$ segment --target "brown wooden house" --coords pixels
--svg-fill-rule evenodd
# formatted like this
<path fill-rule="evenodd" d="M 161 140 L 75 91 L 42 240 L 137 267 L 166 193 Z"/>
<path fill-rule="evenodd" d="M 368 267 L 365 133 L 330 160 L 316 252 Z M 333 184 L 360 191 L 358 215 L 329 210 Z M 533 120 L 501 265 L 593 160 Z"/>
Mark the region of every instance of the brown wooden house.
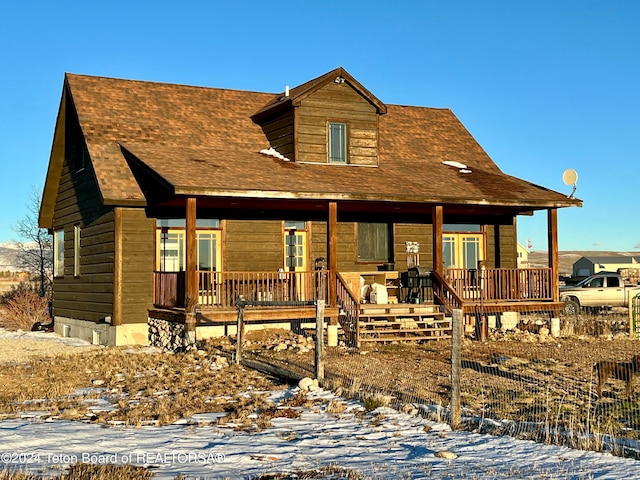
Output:
<path fill-rule="evenodd" d="M 382 319 L 412 320 L 412 328 L 428 337 L 431 324 L 454 308 L 491 313 L 537 311 L 553 314 L 559 310 L 557 276 L 557 208 L 581 205 L 581 201 L 503 173 L 449 109 L 386 105 L 341 67 L 304 84 L 273 94 L 66 74 L 39 218 L 40 226 L 53 231 L 55 255 L 53 307 L 56 331 L 106 344 L 146 343 L 149 317 L 181 321 L 197 318 L 198 329 L 216 328 L 235 322 L 237 296 L 265 304 L 251 307 L 249 320 L 267 322 L 314 317 L 309 305 L 320 296 L 327 301 L 327 314 L 358 342 Z M 517 269 L 516 217 L 538 210 L 548 212 L 549 268 Z M 361 280 L 389 286 L 381 304 L 362 304 Z M 405 325 L 395 323 L 389 331 L 400 331 Z M 418 255 L 407 248 L 418 243 Z"/>

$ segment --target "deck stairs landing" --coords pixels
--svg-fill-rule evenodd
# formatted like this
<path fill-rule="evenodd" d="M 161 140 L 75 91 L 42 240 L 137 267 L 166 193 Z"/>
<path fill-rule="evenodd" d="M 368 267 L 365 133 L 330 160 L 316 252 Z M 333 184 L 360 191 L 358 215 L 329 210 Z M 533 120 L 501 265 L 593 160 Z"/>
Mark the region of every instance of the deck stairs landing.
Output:
<path fill-rule="evenodd" d="M 452 331 L 451 318 L 444 315 L 440 310 L 439 306 L 428 303 L 418 304 L 401 303 L 397 304 L 360 304 L 359 319 L 359 333 L 358 343 L 373 342 L 393 342 L 438 340 L 451 338 Z"/>

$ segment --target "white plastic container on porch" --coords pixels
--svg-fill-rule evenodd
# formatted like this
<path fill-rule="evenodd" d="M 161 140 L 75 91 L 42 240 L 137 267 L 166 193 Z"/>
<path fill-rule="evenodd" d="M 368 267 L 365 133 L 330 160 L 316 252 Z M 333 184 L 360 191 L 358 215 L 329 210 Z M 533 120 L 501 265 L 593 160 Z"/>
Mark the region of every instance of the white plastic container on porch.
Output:
<path fill-rule="evenodd" d="M 375 304 L 388 304 L 388 293 L 385 285 L 380 284 L 376 283 L 371 284 L 370 303 Z"/>

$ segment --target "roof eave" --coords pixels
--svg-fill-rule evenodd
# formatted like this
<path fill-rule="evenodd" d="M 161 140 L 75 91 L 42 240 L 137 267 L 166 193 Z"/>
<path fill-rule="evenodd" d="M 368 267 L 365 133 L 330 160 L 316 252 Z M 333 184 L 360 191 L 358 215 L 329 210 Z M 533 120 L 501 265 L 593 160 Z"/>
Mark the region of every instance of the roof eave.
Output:
<path fill-rule="evenodd" d="M 536 210 L 550 208 L 581 207 L 582 201 L 575 199 L 564 201 L 534 200 L 525 202 L 506 199 L 487 200 L 467 199 L 455 197 L 418 196 L 396 195 L 382 195 L 374 193 L 311 192 L 291 192 L 260 190 L 218 189 L 212 190 L 205 187 L 197 187 L 173 185 L 174 195 L 181 196 L 231 197 L 244 198 L 294 200 L 356 201 L 433 204 L 437 204 L 496 207 L 507 207 L 520 208 L 524 210 Z"/>
<path fill-rule="evenodd" d="M 67 86 L 67 82 L 65 78 L 55 125 L 52 144 L 45 182 L 43 189 L 38 217 L 38 227 L 50 229 L 53 228 L 53 219 L 60 178 L 64 162 L 65 144 L 64 139 L 65 129 Z"/>

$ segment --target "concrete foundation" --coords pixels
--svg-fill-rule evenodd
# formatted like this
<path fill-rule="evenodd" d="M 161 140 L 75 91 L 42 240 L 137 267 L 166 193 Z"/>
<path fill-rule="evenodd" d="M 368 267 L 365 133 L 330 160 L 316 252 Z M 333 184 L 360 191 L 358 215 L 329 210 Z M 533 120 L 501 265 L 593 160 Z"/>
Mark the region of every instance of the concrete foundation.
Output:
<path fill-rule="evenodd" d="M 54 323 L 54 331 L 61 336 L 79 338 L 95 345 L 115 346 L 126 345 L 146 345 L 148 342 L 148 327 L 146 323 L 142 324 L 128 324 L 115 326 L 104 322 L 99 323 L 88 321 L 56 316 Z"/>

